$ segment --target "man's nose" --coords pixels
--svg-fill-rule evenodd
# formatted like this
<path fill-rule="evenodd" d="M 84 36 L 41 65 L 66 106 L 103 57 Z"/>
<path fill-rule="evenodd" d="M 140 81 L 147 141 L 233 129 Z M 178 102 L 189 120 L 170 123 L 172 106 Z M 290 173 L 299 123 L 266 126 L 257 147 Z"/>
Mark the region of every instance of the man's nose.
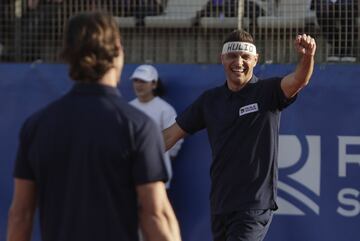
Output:
<path fill-rule="evenodd" d="M 244 60 L 241 56 L 238 56 L 236 60 L 236 63 L 237 61 L 240 65 L 241 64 L 245 61 Z"/>

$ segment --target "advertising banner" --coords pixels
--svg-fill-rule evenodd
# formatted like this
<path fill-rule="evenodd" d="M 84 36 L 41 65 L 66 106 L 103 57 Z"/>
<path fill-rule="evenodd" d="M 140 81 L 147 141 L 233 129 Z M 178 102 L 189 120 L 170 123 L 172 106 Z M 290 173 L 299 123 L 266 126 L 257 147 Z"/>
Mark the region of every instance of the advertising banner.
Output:
<path fill-rule="evenodd" d="M 278 167 L 279 165 L 278 200 L 279 209 L 273 219 L 266 241 L 360 241 L 360 65 L 329 65 L 317 65 L 309 85 L 301 91 L 295 103 L 282 112 L 280 130 Z M 71 82 L 67 76 L 67 67 L 62 65 L 1 64 L 0 69 L 0 195 L 0 240 L 5 240 L 7 213 L 11 200 L 13 187 L 12 172 L 18 141 L 18 132 L 25 118 L 32 113 L 68 91 L 71 87 Z M 177 158 L 173 163 L 174 176 L 169 195 L 180 223 L 184 241 L 211 241 L 209 202 L 211 153 L 205 130 L 200 132 L 186 138 Z M 224 84 L 225 78 L 222 65 L 169 65 L 156 65 L 166 90 L 165 99 L 174 106 L 178 113 L 182 111 L 204 91 L 209 88 Z M 254 73 L 261 78 L 286 75 L 295 69 L 295 65 L 258 65 Z M 126 65 L 121 78 L 120 89 L 123 96 L 127 101 L 135 97 L 129 76 L 138 65 Z M 37 230 L 34 234 L 34 241 L 41 240 Z"/>

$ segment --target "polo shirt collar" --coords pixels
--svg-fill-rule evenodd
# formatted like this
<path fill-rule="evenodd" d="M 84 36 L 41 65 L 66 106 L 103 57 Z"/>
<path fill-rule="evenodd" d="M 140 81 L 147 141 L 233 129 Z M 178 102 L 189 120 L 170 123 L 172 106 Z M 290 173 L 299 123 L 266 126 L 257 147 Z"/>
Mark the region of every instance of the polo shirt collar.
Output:
<path fill-rule="evenodd" d="M 227 81 L 225 81 L 225 84 L 223 86 L 224 91 L 228 98 L 229 97 L 236 95 L 240 95 L 245 94 L 248 90 L 250 88 L 256 83 L 259 81 L 258 76 L 257 78 L 254 74 L 251 79 L 249 81 L 243 88 L 238 91 L 235 92 L 230 90 L 227 85 Z"/>
<path fill-rule="evenodd" d="M 77 83 L 73 85 L 71 92 L 74 93 L 84 93 L 91 94 L 110 95 L 121 96 L 121 94 L 119 90 L 115 87 L 112 87 L 110 86 L 97 83 Z"/>

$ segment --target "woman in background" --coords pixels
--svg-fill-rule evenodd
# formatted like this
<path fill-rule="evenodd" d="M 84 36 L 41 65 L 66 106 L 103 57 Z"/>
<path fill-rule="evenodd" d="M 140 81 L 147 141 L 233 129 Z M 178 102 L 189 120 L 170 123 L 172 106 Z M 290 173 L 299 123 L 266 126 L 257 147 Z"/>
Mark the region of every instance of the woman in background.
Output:
<path fill-rule="evenodd" d="M 177 115 L 175 109 L 171 105 L 161 98 L 164 93 L 164 89 L 161 81 L 159 78 L 158 72 L 154 66 L 150 65 L 140 65 L 134 71 L 130 78 L 133 82 L 134 91 L 137 97 L 129 103 L 146 114 L 151 118 L 155 121 L 155 122 L 160 128 L 162 130 L 172 125 L 175 121 L 176 115 Z M 181 147 L 183 141 L 182 139 L 169 150 L 165 154 L 165 165 L 169 175 L 169 180 L 166 185 L 167 189 L 170 187 L 170 183 L 172 176 L 172 171 L 171 160 L 174 160 L 177 154 Z"/>

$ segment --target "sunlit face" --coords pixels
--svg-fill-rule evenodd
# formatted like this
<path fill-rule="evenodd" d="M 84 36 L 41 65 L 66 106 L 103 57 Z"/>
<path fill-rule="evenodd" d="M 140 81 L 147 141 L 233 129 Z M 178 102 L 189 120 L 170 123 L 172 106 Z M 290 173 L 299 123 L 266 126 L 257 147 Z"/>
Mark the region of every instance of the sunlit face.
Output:
<path fill-rule="evenodd" d="M 247 52 L 239 51 L 241 52 L 230 52 L 221 55 L 222 64 L 223 64 L 225 72 L 227 78 L 227 82 L 230 89 L 243 86 L 245 84 L 250 80 L 253 74 L 253 70 L 256 65 L 258 60 L 258 56 Z"/>
<path fill-rule="evenodd" d="M 154 98 L 153 90 L 156 88 L 156 82 L 154 81 L 149 82 L 138 79 L 134 78 L 136 79 L 133 79 L 133 85 L 135 93 L 139 100 L 143 102 L 146 102 Z"/>

